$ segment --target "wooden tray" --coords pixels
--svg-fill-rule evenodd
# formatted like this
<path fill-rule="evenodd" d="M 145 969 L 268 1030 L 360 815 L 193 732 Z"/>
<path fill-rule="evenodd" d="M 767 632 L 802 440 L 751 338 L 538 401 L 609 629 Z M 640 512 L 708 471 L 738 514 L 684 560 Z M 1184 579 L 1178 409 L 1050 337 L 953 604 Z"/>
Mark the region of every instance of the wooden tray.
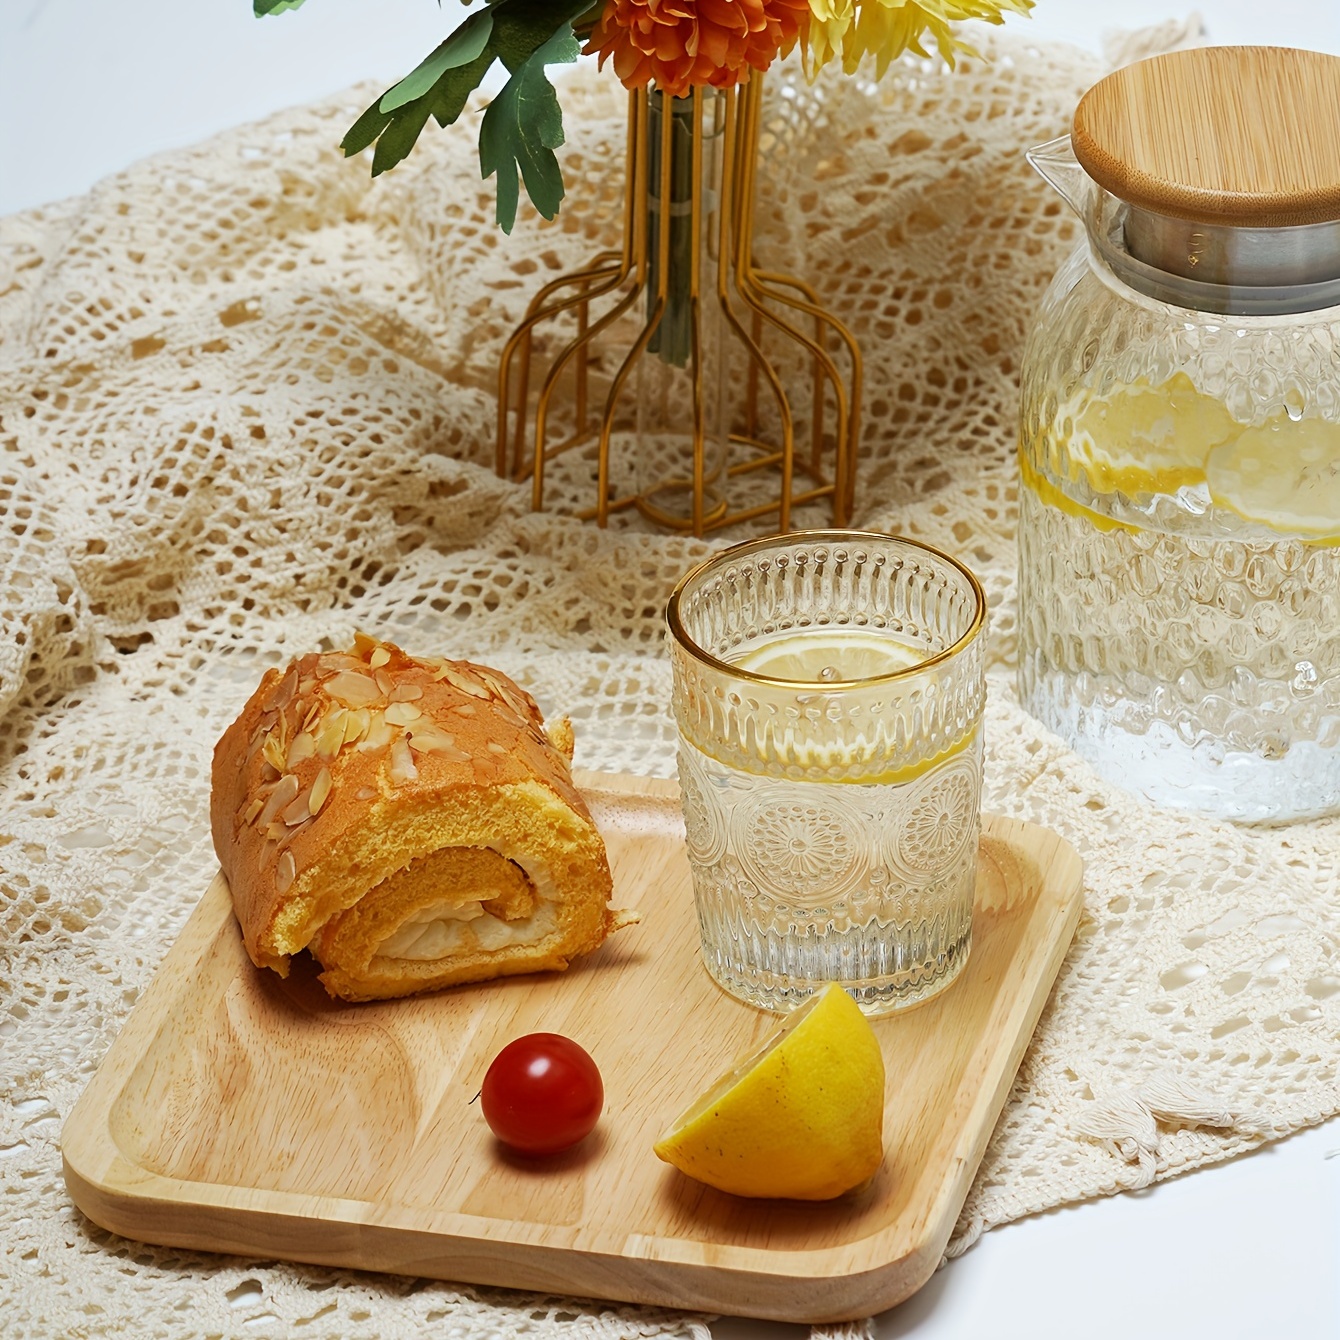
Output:
<path fill-rule="evenodd" d="M 860 1194 L 821 1204 L 741 1200 L 694 1183 L 655 1159 L 650 1146 L 670 1120 L 731 1061 L 773 1027 L 776 1019 L 735 1002 L 714 985 L 699 963 L 696 922 L 674 783 L 591 773 L 579 779 L 608 842 L 619 905 L 639 907 L 644 920 L 565 973 L 504 980 L 404 1001 L 347 1006 L 328 1000 L 306 960 L 285 981 L 247 960 L 222 875 L 209 888 L 69 1118 L 62 1138 L 66 1183 L 77 1206 L 104 1229 L 153 1243 L 793 1321 L 820 1322 L 869 1316 L 909 1296 L 934 1272 L 1074 930 L 1081 902 L 1081 860 L 1049 830 L 995 817 L 984 824 L 971 958 L 958 982 L 920 1009 L 875 1023 L 888 1071 L 885 1166 Z M 579 1040 L 598 1061 L 606 1086 L 606 1111 L 596 1132 L 577 1150 L 536 1163 L 506 1156 L 472 1103 L 490 1060 L 507 1040 L 532 1031 L 558 1031 Z"/>

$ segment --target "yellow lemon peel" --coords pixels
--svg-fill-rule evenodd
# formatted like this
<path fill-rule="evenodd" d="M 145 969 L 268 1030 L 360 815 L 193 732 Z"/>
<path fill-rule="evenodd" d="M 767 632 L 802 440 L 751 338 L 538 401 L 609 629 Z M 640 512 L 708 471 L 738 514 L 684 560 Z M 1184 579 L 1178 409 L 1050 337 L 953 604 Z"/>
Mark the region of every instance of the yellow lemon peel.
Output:
<path fill-rule="evenodd" d="M 878 1040 L 856 1003 L 838 986 L 830 985 L 785 1018 L 759 1050 L 734 1066 L 674 1122 L 654 1148 L 659 1157 L 699 1182 L 739 1196 L 812 1200 L 831 1199 L 866 1182 L 879 1168 L 883 1155 L 884 1068 Z"/>
<path fill-rule="evenodd" d="M 1068 475 L 1084 477 L 1096 494 L 1122 493 L 1128 497 L 1157 493 L 1172 494 L 1179 488 L 1204 482 L 1207 458 L 1217 446 L 1234 436 L 1242 427 L 1219 401 L 1198 391 L 1188 376 L 1180 372 L 1155 387 L 1143 379 L 1102 396 L 1084 397 L 1061 411 L 1056 435 L 1068 456 Z"/>
<path fill-rule="evenodd" d="M 1133 525 L 1105 516 L 1074 501 L 1035 469 L 1021 444 L 1019 455 L 1020 483 L 1037 495 L 1044 504 L 1067 514 L 1086 521 L 1096 529 L 1105 532 L 1119 530 L 1132 534 L 1138 534 L 1138 528 Z"/>

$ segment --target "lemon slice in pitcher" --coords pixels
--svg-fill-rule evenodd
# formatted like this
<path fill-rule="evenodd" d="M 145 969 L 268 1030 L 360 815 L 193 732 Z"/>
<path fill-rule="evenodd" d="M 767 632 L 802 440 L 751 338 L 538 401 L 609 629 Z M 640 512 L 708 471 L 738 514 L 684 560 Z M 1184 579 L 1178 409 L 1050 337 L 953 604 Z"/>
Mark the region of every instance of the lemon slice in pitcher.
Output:
<path fill-rule="evenodd" d="M 913 667 L 928 658 L 926 651 L 889 633 L 863 628 L 810 628 L 792 631 L 748 649 L 733 659 L 733 663 L 746 671 L 778 679 L 822 684 L 847 682 L 878 677 Z"/>
<path fill-rule="evenodd" d="M 879 1043 L 861 1010 L 840 986 L 829 985 L 785 1018 L 757 1052 L 725 1073 L 695 1104 L 682 1114 L 654 1147 L 656 1155 L 697 1181 L 740 1196 L 817 1200 L 833 1198 L 867 1181 L 878 1169 L 883 1157 L 884 1067 Z"/>
<path fill-rule="evenodd" d="M 1157 387 L 1141 380 L 1100 397 L 1085 398 L 1071 408 L 1072 425 L 1068 435 L 1064 430 L 1064 410 L 1060 438 L 1067 439 L 1070 461 L 1087 479 L 1094 491 L 1101 494 L 1117 492 L 1130 496 L 1151 493 L 1174 493 L 1178 488 L 1204 482 L 1206 462 L 1212 450 L 1242 428 L 1219 401 L 1198 391 L 1186 373 L 1178 373 Z"/>
<path fill-rule="evenodd" d="M 1213 502 L 1279 532 L 1317 539 L 1340 539 L 1340 424 L 1316 418 L 1293 420 L 1283 413 L 1219 446 L 1209 457 L 1207 476 Z"/>

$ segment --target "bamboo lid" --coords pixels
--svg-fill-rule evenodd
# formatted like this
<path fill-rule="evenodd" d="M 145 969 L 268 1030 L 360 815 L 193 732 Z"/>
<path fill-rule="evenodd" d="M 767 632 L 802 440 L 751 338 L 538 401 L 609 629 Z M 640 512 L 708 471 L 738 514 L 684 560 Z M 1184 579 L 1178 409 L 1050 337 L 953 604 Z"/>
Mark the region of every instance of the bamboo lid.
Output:
<path fill-rule="evenodd" d="M 1075 155 L 1090 176 L 1112 194 L 1136 206 L 1165 216 L 1227 226 L 1277 228 L 1340 220 L 1340 58 L 1305 50 L 1247 46 L 1198 48 L 1154 57 L 1113 72 L 1085 93 L 1075 113 L 1072 138 Z"/>

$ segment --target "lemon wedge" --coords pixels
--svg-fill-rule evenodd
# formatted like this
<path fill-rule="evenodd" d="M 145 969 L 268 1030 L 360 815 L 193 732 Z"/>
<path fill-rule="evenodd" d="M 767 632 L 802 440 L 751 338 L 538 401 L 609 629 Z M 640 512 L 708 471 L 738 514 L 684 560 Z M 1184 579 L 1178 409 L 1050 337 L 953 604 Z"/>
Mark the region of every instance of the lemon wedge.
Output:
<path fill-rule="evenodd" d="M 886 675 L 915 666 L 927 658 L 926 651 L 890 633 L 864 628 L 808 628 L 787 633 L 744 651 L 734 663 L 744 670 L 778 679 L 820 683 L 848 682 Z"/>
<path fill-rule="evenodd" d="M 1283 413 L 1221 445 L 1210 456 L 1206 473 L 1213 502 L 1276 531 L 1317 539 L 1340 538 L 1340 424 L 1316 418 L 1293 420 Z"/>
<path fill-rule="evenodd" d="M 1067 443 L 1070 460 L 1098 494 L 1119 492 L 1130 497 L 1146 493 L 1174 493 L 1178 488 L 1204 482 L 1207 458 L 1216 447 L 1242 429 L 1219 401 L 1198 391 L 1186 373 L 1179 373 L 1155 387 L 1143 379 L 1101 397 L 1086 398 L 1061 415 L 1061 440 Z M 1065 417 L 1073 418 L 1067 431 Z"/>
<path fill-rule="evenodd" d="M 884 1069 L 880 1048 L 869 1023 L 851 998 L 838 985 L 829 985 L 788 1016 L 758 1051 L 733 1067 L 675 1122 L 655 1146 L 656 1155 L 689 1176 L 714 1188 L 742 1196 L 812 1200 L 831 1199 L 862 1184 L 876 1172 L 883 1158 Z"/>

